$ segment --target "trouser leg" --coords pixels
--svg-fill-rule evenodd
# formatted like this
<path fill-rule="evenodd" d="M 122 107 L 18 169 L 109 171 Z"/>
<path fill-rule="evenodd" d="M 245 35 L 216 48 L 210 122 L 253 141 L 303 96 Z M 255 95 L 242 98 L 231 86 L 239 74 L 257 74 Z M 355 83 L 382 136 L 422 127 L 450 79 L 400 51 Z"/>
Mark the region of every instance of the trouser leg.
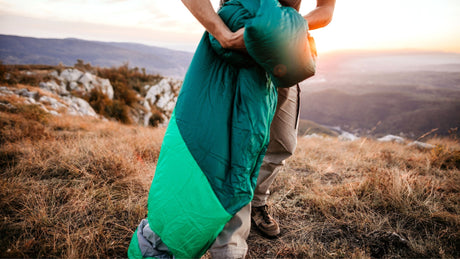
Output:
<path fill-rule="evenodd" d="M 297 140 L 297 124 L 299 108 L 299 100 L 300 90 L 298 86 L 287 88 L 278 88 L 278 102 L 277 107 L 270 130 L 270 141 L 259 175 L 252 204 L 254 206 L 264 206 L 269 193 L 269 188 L 275 177 L 285 160 L 293 154 Z M 218 236 L 216 240 L 209 250 L 212 258 L 244 258 L 247 252 L 247 247 L 246 240 L 249 235 L 251 224 L 251 203 L 244 207 L 227 223 L 222 231 Z"/>
<path fill-rule="evenodd" d="M 244 258 L 246 255 L 248 247 L 247 246 L 246 240 L 249 235 L 250 229 L 251 220 L 250 218 L 251 204 L 249 204 L 244 207 L 236 214 L 232 218 L 225 226 L 221 233 L 218 236 L 213 244 L 209 250 L 212 258 L 221 259 L 219 258 L 227 259 L 231 259 Z"/>
<path fill-rule="evenodd" d="M 284 160 L 288 158 L 294 153 L 297 142 L 297 133 L 298 115 L 300 108 L 299 104 L 300 89 L 298 85 L 288 88 L 278 88 L 278 104 L 270 130 L 270 140 L 259 174 L 252 204 L 253 206 L 257 207 L 265 205 L 268 197 L 270 193 L 269 189 L 279 171 L 284 164 Z"/>

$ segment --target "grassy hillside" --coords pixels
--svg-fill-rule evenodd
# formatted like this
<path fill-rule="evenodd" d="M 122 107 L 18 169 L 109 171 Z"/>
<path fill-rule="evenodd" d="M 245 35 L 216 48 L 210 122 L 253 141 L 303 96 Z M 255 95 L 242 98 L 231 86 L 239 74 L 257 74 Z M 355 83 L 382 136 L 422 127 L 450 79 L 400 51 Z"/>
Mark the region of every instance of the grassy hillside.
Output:
<path fill-rule="evenodd" d="M 322 139 L 299 139 L 297 151 L 275 181 L 270 201 L 271 209 L 281 226 L 281 237 L 273 240 L 264 239 L 253 229 L 248 241 L 250 258 L 310 258 L 430 257 L 451 258 L 460 257 L 459 239 L 460 207 L 460 143 L 451 139 L 433 139 L 428 142 L 437 146 L 432 150 L 421 150 L 394 143 L 381 143 L 364 139 L 357 142 L 341 142 L 334 138 Z M 153 176 L 164 132 L 162 128 L 140 127 L 88 118 L 47 115 L 35 106 L 19 104 L 14 99 L 0 98 L 0 180 L 0 257 L 52 257 L 75 258 L 125 257 L 130 238 L 141 219 L 145 217 L 148 189 Z"/>

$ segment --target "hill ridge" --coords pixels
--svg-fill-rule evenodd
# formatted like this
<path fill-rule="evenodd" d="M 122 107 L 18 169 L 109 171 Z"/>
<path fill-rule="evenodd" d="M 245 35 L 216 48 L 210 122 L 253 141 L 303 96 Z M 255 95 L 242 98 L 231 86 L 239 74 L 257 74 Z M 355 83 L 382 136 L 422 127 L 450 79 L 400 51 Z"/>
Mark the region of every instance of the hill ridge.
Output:
<path fill-rule="evenodd" d="M 46 38 L 26 37 L 11 35 L 0 34 L 0 59 L 6 64 L 38 64 L 57 65 L 61 63 L 67 66 L 71 66 L 77 62 L 77 58 L 96 66 L 109 67 L 122 65 L 126 63 L 133 67 L 143 67 L 150 73 L 182 78 L 185 74 L 194 53 L 175 50 L 138 43 L 120 42 L 109 42 L 68 38 L 61 39 L 55 38 Z"/>

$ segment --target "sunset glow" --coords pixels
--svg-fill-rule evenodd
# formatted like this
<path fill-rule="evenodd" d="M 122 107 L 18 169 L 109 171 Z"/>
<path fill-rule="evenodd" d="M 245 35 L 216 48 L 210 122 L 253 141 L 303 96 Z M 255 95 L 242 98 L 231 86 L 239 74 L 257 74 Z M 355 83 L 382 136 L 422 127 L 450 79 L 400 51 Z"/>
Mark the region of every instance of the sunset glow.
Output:
<path fill-rule="evenodd" d="M 4 34 L 48 38 L 64 38 L 71 37 L 92 40 L 134 42 L 192 51 L 196 46 L 204 30 L 184 6 L 181 1 L 113 0 L 68 0 L 64 1 L 52 0 L 0 0 L 0 33 Z M 395 0 L 384 1 L 378 0 L 338 0 L 333 20 L 329 26 L 312 32 L 316 40 L 319 52 L 323 52 L 346 49 L 370 49 L 374 50 L 391 49 L 409 49 L 460 52 L 460 2 L 456 0 L 407 0 L 403 1 Z M 315 7 L 316 1 L 304 0 L 300 12 L 306 14 Z M 219 0 L 212 0 L 213 4 L 217 10 Z"/>

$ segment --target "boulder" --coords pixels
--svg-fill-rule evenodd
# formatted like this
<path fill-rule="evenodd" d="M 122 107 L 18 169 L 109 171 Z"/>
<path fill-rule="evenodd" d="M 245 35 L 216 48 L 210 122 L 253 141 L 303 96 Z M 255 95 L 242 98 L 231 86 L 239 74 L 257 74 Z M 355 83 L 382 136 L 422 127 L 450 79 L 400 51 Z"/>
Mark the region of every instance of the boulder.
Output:
<path fill-rule="evenodd" d="M 62 71 L 59 77 L 60 80 L 68 82 L 76 82 L 83 74 L 84 73 L 77 69 L 66 69 Z"/>
<path fill-rule="evenodd" d="M 401 137 L 393 135 L 389 134 L 391 135 L 387 135 L 383 137 L 377 139 L 377 141 L 384 142 L 389 142 L 404 143 L 405 139 Z"/>
<path fill-rule="evenodd" d="M 63 97 L 63 100 L 69 105 L 67 113 L 71 115 L 86 116 L 90 116 L 97 117 L 97 115 L 93 108 L 89 105 L 89 103 L 82 99 L 77 97 L 72 96 L 70 97 Z"/>
<path fill-rule="evenodd" d="M 354 141 L 359 139 L 360 138 L 351 133 L 344 131 L 340 134 L 342 135 L 339 135 L 338 139 L 342 141 Z"/>
<path fill-rule="evenodd" d="M 414 141 L 410 143 L 409 142 L 408 146 L 413 147 L 420 149 L 433 149 L 435 146 L 431 144 L 426 143 L 418 141 Z"/>
<path fill-rule="evenodd" d="M 104 94 L 105 94 L 111 99 L 113 99 L 114 95 L 114 91 L 112 86 L 109 80 L 104 78 L 96 77 L 97 84 L 100 88 Z"/>

